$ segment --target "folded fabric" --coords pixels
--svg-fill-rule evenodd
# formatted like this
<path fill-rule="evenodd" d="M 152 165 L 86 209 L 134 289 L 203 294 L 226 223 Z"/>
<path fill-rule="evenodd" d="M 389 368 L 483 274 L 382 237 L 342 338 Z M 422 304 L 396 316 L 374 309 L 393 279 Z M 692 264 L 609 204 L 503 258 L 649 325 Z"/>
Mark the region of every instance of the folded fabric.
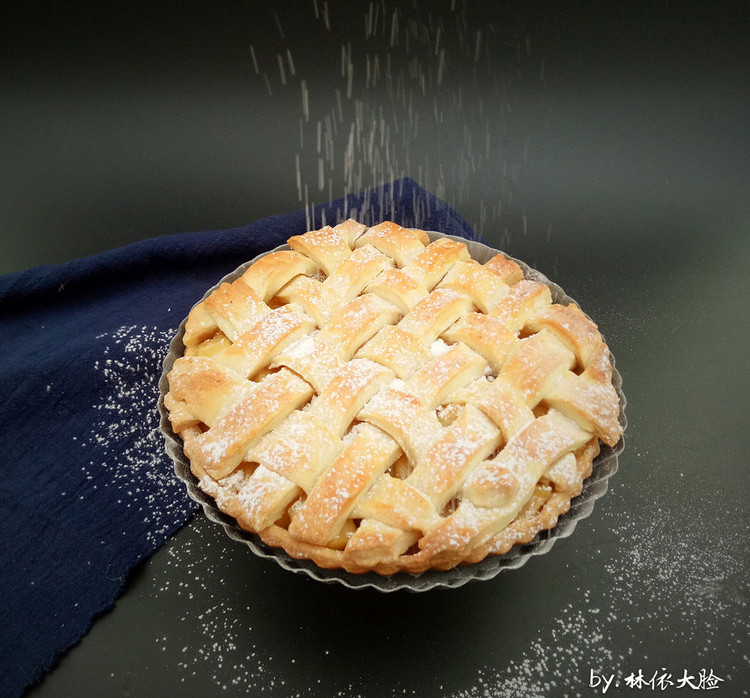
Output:
<path fill-rule="evenodd" d="M 3 449 L 0 501 L 4 515 L 2 559 L 0 566 L 0 696 L 16 696 L 53 666 L 59 656 L 83 637 L 96 616 L 112 606 L 133 567 L 156 550 L 191 517 L 195 507 L 174 475 L 158 429 L 157 385 L 169 341 L 189 309 L 211 285 L 240 264 L 306 230 L 352 217 L 370 224 L 386 219 L 405 225 L 477 239 L 471 228 L 454 210 L 407 178 L 309 210 L 268 218 L 242 228 L 159 237 L 61 265 L 39 267 L 0 278 L 0 380 L 4 393 L 0 410 Z"/>

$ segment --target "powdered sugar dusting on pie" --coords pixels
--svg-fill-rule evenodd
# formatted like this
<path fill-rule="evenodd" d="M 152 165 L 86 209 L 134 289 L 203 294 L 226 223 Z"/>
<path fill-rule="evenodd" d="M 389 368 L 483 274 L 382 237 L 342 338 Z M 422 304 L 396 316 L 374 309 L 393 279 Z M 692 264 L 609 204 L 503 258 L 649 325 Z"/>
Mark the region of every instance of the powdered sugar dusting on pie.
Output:
<path fill-rule="evenodd" d="M 471 259 L 466 244 L 386 221 L 369 228 L 351 221 L 289 238 L 290 250 L 273 252 L 253 262 L 235 280 L 222 283 L 190 311 L 183 338 L 184 355 L 173 361 L 165 403 L 175 432 L 181 435 L 192 471 L 222 510 L 268 545 L 325 567 L 385 575 L 449 568 L 501 553 L 553 526 L 579 492 L 602 442 L 614 447 L 621 435 L 620 406 L 606 347 L 594 323 L 576 307 L 554 304 L 548 285 L 524 279 L 520 265 L 499 253 L 484 264 Z M 249 475 L 241 491 L 223 488 L 221 482 L 238 467 Z M 361 438 L 346 440 L 347 432 L 362 422 L 369 426 Z M 547 478 L 545 472 L 569 454 L 569 459 Z"/>

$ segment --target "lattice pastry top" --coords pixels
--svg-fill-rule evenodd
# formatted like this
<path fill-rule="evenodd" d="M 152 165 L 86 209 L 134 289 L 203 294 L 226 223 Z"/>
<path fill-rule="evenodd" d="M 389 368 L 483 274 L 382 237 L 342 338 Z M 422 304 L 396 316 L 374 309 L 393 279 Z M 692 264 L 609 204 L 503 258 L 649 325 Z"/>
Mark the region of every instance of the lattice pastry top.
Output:
<path fill-rule="evenodd" d="M 219 508 L 268 543 L 323 567 L 386 574 L 448 568 L 503 552 L 553 526 L 580 490 L 602 441 L 613 446 L 621 436 L 618 395 L 613 387 L 610 354 L 594 323 L 576 306 L 554 304 L 547 285 L 525 279 L 519 265 L 500 254 L 483 264 L 471 259 L 465 244 L 444 237 L 430 243 L 427 233 L 386 222 L 370 228 L 351 220 L 288 239 L 290 249 L 264 255 L 232 283 L 224 283 L 190 311 L 184 333 L 185 353 L 172 365 L 165 405 L 201 488 L 215 499 Z"/>

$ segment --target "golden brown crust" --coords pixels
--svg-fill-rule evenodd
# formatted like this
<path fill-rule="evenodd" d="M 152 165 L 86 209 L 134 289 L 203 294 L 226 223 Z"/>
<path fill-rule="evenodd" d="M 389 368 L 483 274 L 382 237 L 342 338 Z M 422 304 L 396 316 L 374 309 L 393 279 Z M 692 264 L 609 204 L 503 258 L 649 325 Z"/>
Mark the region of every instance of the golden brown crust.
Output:
<path fill-rule="evenodd" d="M 621 434 L 618 396 L 613 386 L 610 353 L 593 322 L 578 307 L 553 304 L 548 285 L 524 279 L 520 266 L 500 253 L 484 264 L 471 259 L 464 244 L 442 237 L 431 243 L 425 231 L 407 229 L 388 221 L 368 229 L 354 220 L 289 238 L 291 249 L 262 256 L 234 282 L 222 284 L 190 312 L 185 329 L 185 355 L 172 366 L 165 405 L 202 489 L 215 498 L 218 507 L 267 543 L 322 567 L 385 574 L 445 569 L 506 552 L 556 524 L 589 475 L 601 441 L 614 446 Z"/>

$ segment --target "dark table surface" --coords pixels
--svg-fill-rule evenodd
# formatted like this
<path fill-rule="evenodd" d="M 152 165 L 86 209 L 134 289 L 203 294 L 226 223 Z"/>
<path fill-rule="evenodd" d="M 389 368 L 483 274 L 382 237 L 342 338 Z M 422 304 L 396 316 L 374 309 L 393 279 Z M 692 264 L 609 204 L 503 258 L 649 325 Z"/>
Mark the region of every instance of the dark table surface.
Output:
<path fill-rule="evenodd" d="M 489 243 L 532 265 L 560 284 L 601 325 L 623 374 L 629 422 L 624 453 L 609 492 L 570 537 L 518 570 L 455 590 L 386 594 L 321 584 L 256 558 L 200 514 L 135 572 L 117 603 L 29 694 L 34 696 L 93 695 L 442 696 L 447 697 L 601 695 L 610 676 L 608 695 L 683 695 L 718 684 L 719 696 L 748 695 L 748 379 L 750 233 L 748 4 L 741 3 L 535 3 L 503 2 L 337 3 L 318 2 L 3 3 L 0 9 L 0 221 L 2 273 L 61 262 L 152 236 L 236 226 L 408 175 L 453 205 Z"/>

